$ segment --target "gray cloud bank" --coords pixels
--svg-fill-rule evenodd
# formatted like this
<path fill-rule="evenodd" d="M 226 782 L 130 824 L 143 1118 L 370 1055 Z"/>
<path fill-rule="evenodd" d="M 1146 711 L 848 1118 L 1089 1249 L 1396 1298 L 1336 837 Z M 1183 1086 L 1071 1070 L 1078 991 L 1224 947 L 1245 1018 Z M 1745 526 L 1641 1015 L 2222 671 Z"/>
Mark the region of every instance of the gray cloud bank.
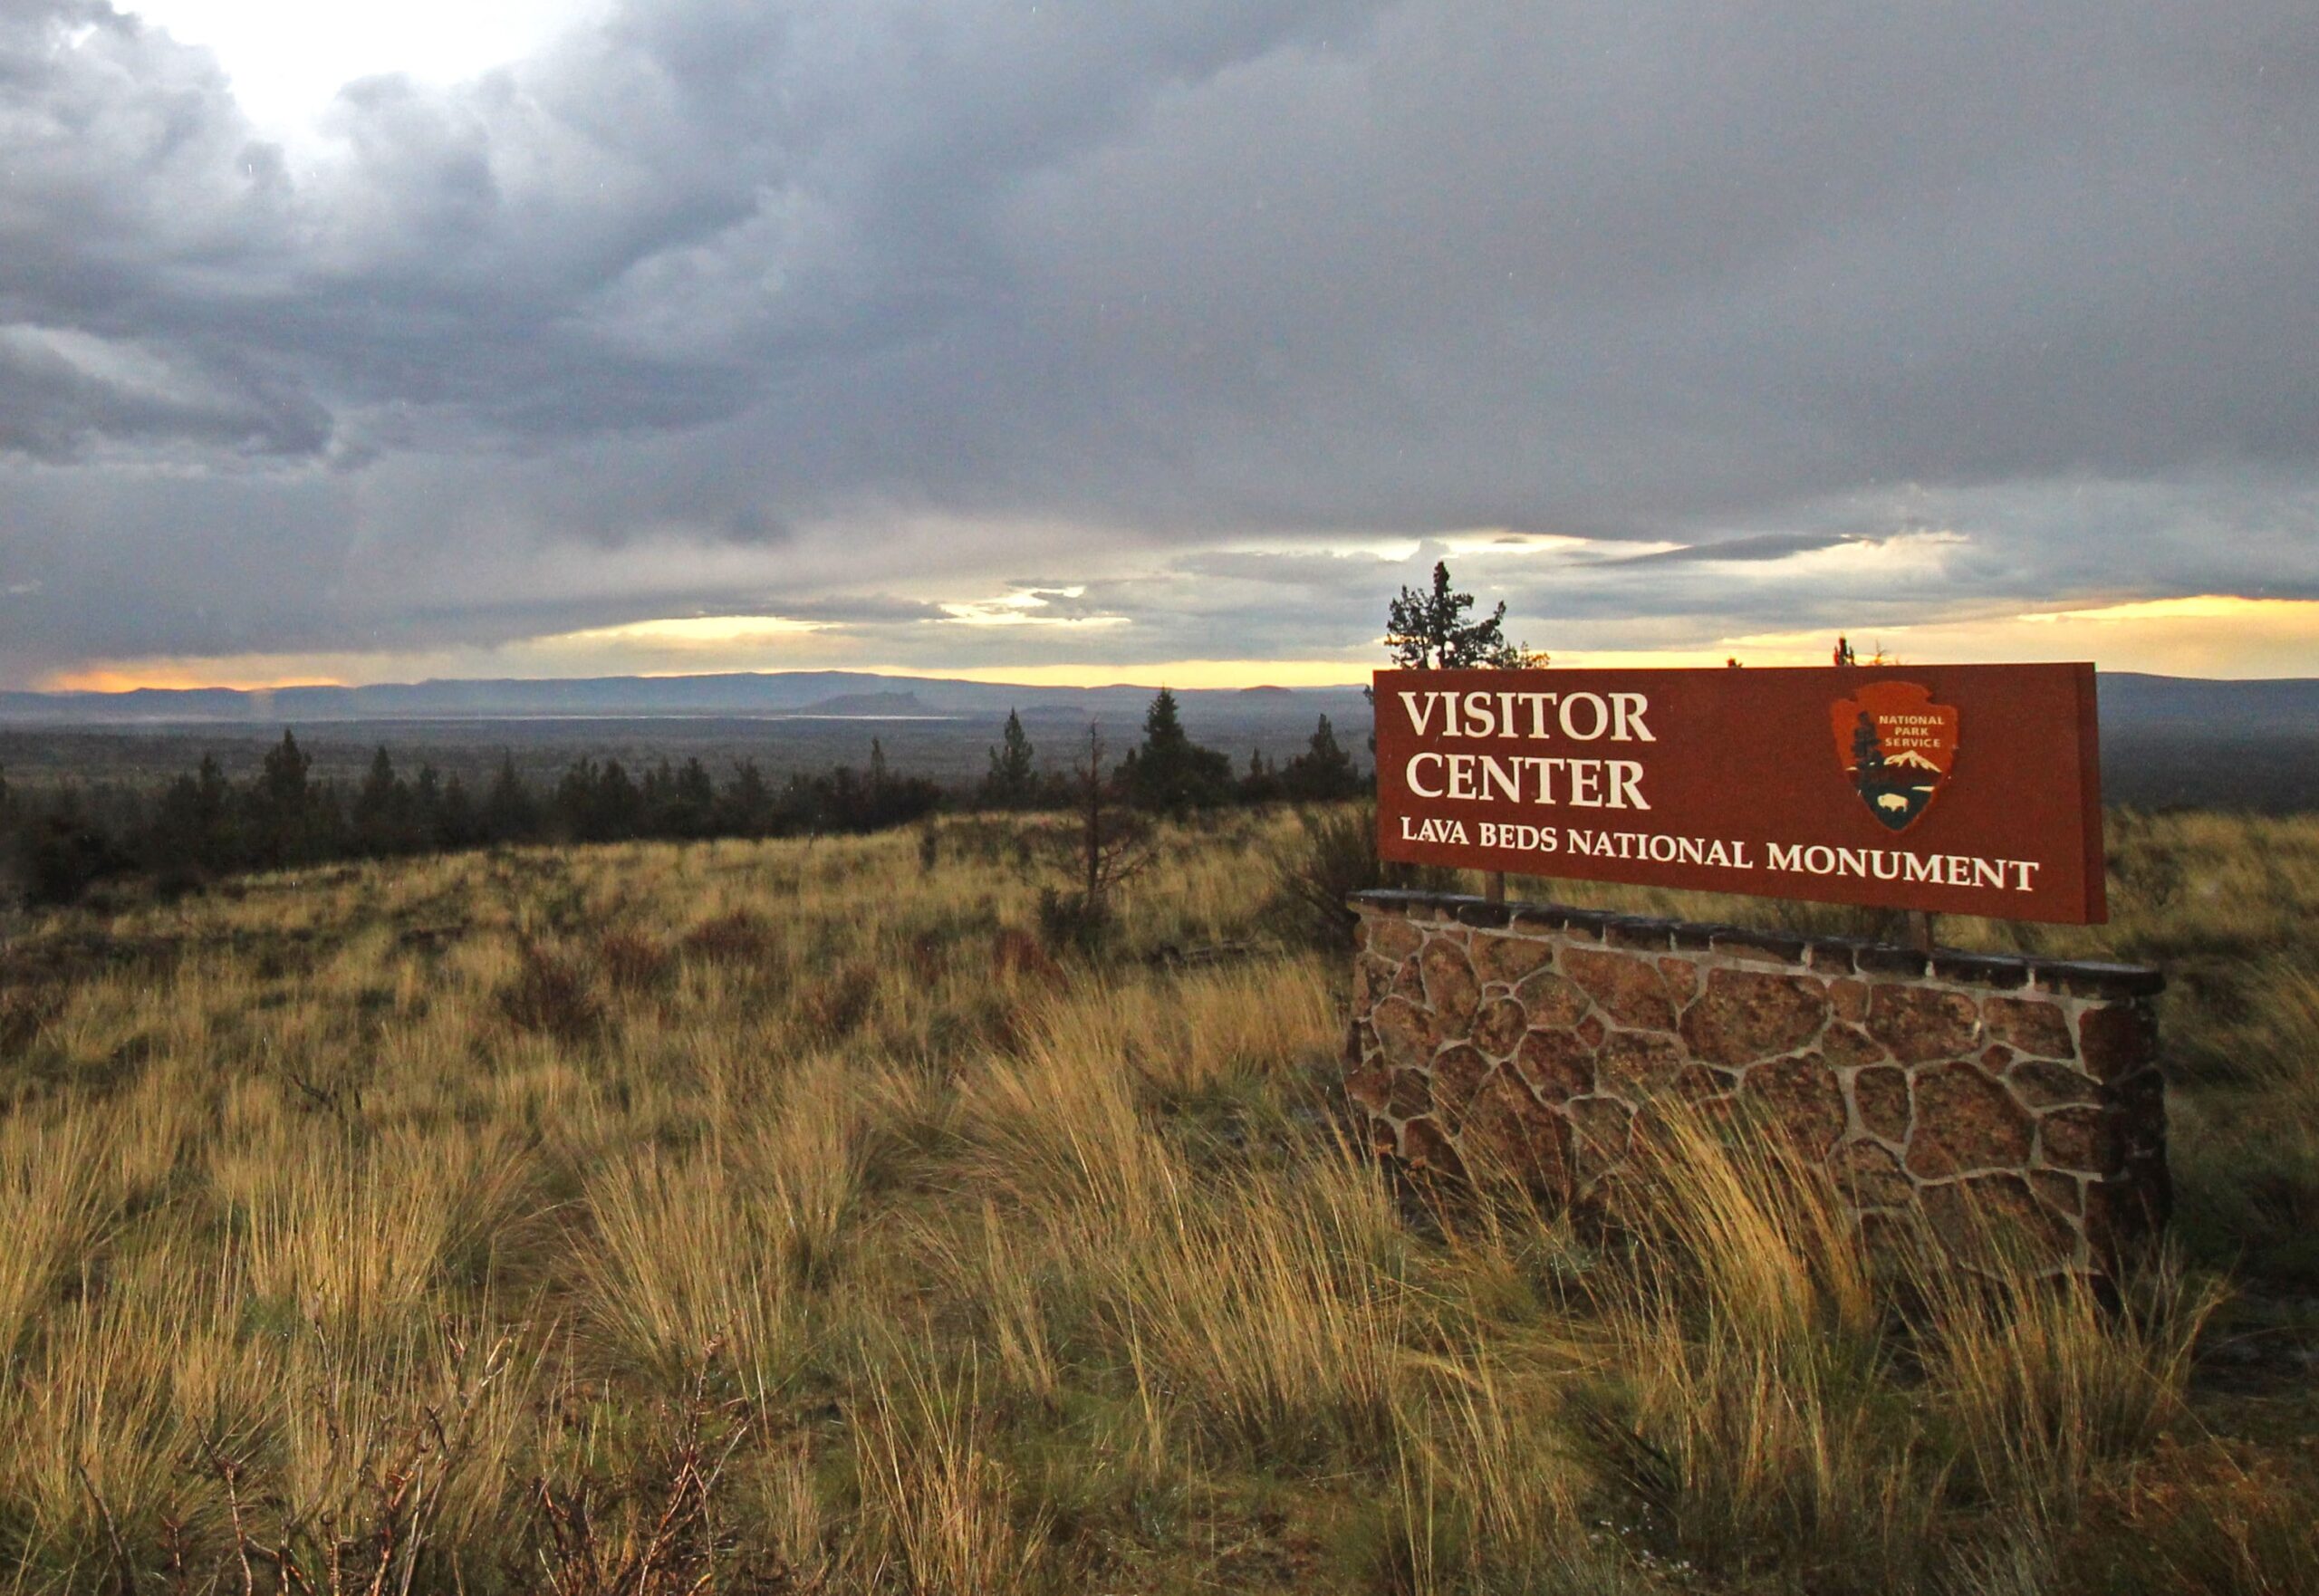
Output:
<path fill-rule="evenodd" d="M 936 665 L 1089 655 L 1071 628 L 942 628 L 925 604 L 997 594 L 1024 569 L 1101 616 L 1107 658 L 1324 652 L 1358 646 L 1406 569 L 1323 549 L 1474 526 L 1692 547 L 1689 558 L 1476 558 L 1539 642 L 1893 619 L 2090 595 L 2319 591 L 2319 16 L 2305 1 L 1690 5 L 1487 0 L 1171 0 L 1088 5 L 944 0 L 633 0 L 528 61 L 451 90 L 375 78 L 345 88 L 315 149 L 285 154 L 245 121 L 212 58 L 99 3 L 0 0 L 0 682 L 96 656 L 467 645 L 690 611 L 841 617 Z M 1911 558 L 1828 563 L 1851 539 Z"/>

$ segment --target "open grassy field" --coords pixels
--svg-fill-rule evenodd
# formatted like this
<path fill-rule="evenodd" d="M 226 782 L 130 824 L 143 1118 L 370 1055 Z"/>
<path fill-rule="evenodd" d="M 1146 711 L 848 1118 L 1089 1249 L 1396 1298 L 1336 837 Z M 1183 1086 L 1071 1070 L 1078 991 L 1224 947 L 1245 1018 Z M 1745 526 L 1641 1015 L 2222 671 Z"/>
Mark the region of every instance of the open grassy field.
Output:
<path fill-rule="evenodd" d="M 1160 836 L 1101 959 L 1040 946 L 1037 889 L 1061 878 L 1019 822 L 971 821 L 859 840 L 515 851 L 257 880 L 175 903 L 131 901 L 16 922 L 0 950 L 0 1591 L 2310 1591 L 2319 1581 L 2319 820 L 2113 816 L 2113 926 L 2030 936 L 2037 948 L 2164 961 L 2179 1250 L 2112 1312 L 2081 1294 L 1873 1272 L 1780 1150 L 1671 1137 L 1615 1230 L 1578 1232 L 1503 1191 L 1410 1190 L 1346 1149 L 1336 1078 L 1348 961 L 1301 940 L 1275 895 L 1305 835 L 1294 815 L 1239 813 Z M 1762 919 L 1772 908 L 1628 894 L 1633 907 Z M 2006 928 L 1956 922 L 1948 939 L 2011 947 Z"/>

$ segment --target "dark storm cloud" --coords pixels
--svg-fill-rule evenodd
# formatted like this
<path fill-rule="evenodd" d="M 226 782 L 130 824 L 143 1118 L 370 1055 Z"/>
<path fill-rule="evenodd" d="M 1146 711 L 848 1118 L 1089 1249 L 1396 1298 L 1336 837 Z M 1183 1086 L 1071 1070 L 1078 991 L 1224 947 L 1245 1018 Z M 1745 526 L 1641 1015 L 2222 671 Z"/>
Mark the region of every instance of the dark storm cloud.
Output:
<path fill-rule="evenodd" d="M 665 614 L 842 611 L 851 592 L 985 602 L 1035 562 L 1050 621 L 1127 615 L 1102 646 L 1151 658 L 1359 648 L 1404 567 L 1280 547 L 1485 528 L 1681 545 L 1618 573 L 1522 552 L 1460 556 L 1540 630 L 1683 617 L 1679 630 L 2127 594 L 2318 590 L 2319 24 L 2304 0 L 2117 7 L 2088 0 L 1855 6 L 1204 0 L 1085 7 L 884 0 L 850 5 L 635 0 L 531 60 L 449 91 L 385 77 L 347 86 L 316 149 L 285 154 L 243 118 L 215 61 L 99 4 L 0 0 L 0 588 L 39 587 L 0 611 L 0 678 L 102 654 L 438 646 Z M 1069 627 L 1013 626 L 954 646 L 1086 649 Z M 1859 540 L 1907 566 L 1831 564 Z"/>
<path fill-rule="evenodd" d="M 0 448 L 46 460 L 67 460 L 111 440 L 134 446 L 177 441 L 203 448 L 262 455 L 303 455 L 323 449 L 331 436 L 330 416 L 309 395 L 255 372 L 155 360 L 140 350 L 27 327 L 0 328 Z"/>

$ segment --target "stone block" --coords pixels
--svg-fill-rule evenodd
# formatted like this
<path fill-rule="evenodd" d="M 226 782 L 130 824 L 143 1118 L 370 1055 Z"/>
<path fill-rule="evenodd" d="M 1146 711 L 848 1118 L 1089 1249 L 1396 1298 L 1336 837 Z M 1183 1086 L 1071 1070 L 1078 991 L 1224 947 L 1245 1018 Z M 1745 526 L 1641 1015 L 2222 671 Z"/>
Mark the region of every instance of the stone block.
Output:
<path fill-rule="evenodd" d="M 1568 1122 L 1539 1103 L 1519 1080 L 1502 1069 L 1492 1073 L 1474 1096 L 1460 1139 L 1472 1154 L 1474 1162 L 1525 1176 L 1535 1188 L 1566 1198 L 1571 1181 Z"/>
<path fill-rule="evenodd" d="M 1430 1119 L 1419 1119 L 1401 1125 L 1400 1139 L 1400 1157 L 1413 1168 L 1432 1171 L 1455 1178 L 1463 1178 L 1466 1170 L 1451 1140 Z"/>
<path fill-rule="evenodd" d="M 1463 1034 L 1471 1023 L 1480 998 L 1480 985 L 1465 948 L 1449 938 L 1439 936 L 1429 938 L 1418 958 L 1425 995 L 1446 1034 Z"/>
<path fill-rule="evenodd" d="M 1424 934 L 1419 928 L 1401 917 L 1368 914 L 1361 918 L 1367 933 L 1366 950 L 1395 964 L 1418 952 L 1424 943 Z"/>
<path fill-rule="evenodd" d="M 1691 1062 L 1682 1065 L 1670 1089 L 1674 1095 L 1687 1103 L 1698 1104 L 1727 1099 L 1737 1091 L 1739 1082 L 1738 1072 Z"/>
<path fill-rule="evenodd" d="M 2029 1115 L 2005 1088 L 1971 1064 L 1957 1062 L 1920 1071 L 1913 1080 L 1914 1123 L 1908 1147 L 1907 1168 L 1922 1178 L 1936 1178 L 1977 1169 L 2025 1168 L 2034 1145 L 2034 1124 Z"/>
<path fill-rule="evenodd" d="M 1605 911 L 1567 909 L 1563 911 L 1563 929 L 1572 942 L 1601 942 L 1610 921 L 1617 917 Z"/>
<path fill-rule="evenodd" d="M 1552 963 L 1553 946 L 1542 937 L 1514 936 L 1478 937 L 1471 953 L 1476 971 L 1484 983 L 1513 985 Z"/>
<path fill-rule="evenodd" d="M 2005 1079 L 2020 1099 L 2033 1110 L 2071 1104 L 2097 1102 L 2101 1096 L 2099 1083 L 2073 1067 L 2043 1060 L 2018 1061 L 2005 1072 Z"/>
<path fill-rule="evenodd" d="M 1477 1089 L 1492 1066 L 1476 1048 L 1467 1043 L 1451 1043 L 1441 1050 L 1431 1064 L 1429 1074 L 1432 1110 L 1447 1127 L 1454 1130 Z"/>
<path fill-rule="evenodd" d="M 1596 1060 L 1596 1089 L 1620 1096 L 1631 1103 L 1639 1103 L 1671 1087 L 1685 1061 L 1684 1050 L 1674 1037 L 1642 1032 L 1621 1032 L 1606 1037 Z"/>
<path fill-rule="evenodd" d="M 2079 1054 L 2087 1071 L 2098 1080 L 2108 1081 L 2133 1073 L 2154 1061 L 2156 1047 L 2155 1016 L 2146 1005 L 2137 1003 L 2088 1008 L 2080 1015 L 2078 1030 Z"/>
<path fill-rule="evenodd" d="M 1640 951 L 1657 952 L 1671 947 L 1671 922 L 1660 918 L 1640 917 L 1615 917 L 1604 926 L 1604 941 L 1610 945 Z"/>
<path fill-rule="evenodd" d="M 1623 1027 L 1672 1032 L 1676 1022 L 1674 1007 L 1655 962 L 1626 953 L 1573 948 L 1560 960 L 1564 970 L 1612 1022 Z"/>
<path fill-rule="evenodd" d="M 1982 1018 L 1992 1036 L 2023 1053 L 2053 1059 L 2071 1059 L 2076 1056 L 2067 1015 L 2060 1005 L 2048 999 L 1992 996 L 1982 1001 Z"/>
<path fill-rule="evenodd" d="M 1385 1062 L 1395 1068 L 1421 1068 L 1429 1063 L 1438 1045 L 1430 1016 L 1397 995 L 1379 1004 L 1371 1017 Z"/>
<path fill-rule="evenodd" d="M 1852 1094 L 1861 1124 L 1872 1134 L 1895 1143 L 1906 1142 L 1910 1125 L 1910 1101 L 1907 1073 L 1895 1065 L 1884 1064 L 1861 1069 L 1852 1079 Z"/>
<path fill-rule="evenodd" d="M 1886 1048 L 1855 1025 L 1833 1021 L 1820 1035 L 1819 1046 L 1833 1066 L 1857 1067 L 1884 1062 L 1891 1056 Z"/>
<path fill-rule="evenodd" d="M 1535 1029 L 1524 1036 L 1516 1052 L 1514 1065 L 1541 1100 L 1553 1104 L 1594 1090 L 1594 1051 L 1572 1031 Z"/>
<path fill-rule="evenodd" d="M 1405 1120 L 1429 1113 L 1432 1109 L 1429 1072 L 1420 1069 L 1400 1068 L 1393 1072 L 1390 1090 L 1385 1111 L 1396 1119 Z"/>
<path fill-rule="evenodd" d="M 2075 1260 L 2079 1240 L 2076 1227 L 2037 1198 L 2023 1175 L 2002 1170 L 1920 1187 L 1920 1199 L 1933 1230 L 1953 1252 L 1968 1259 L 1987 1255 L 1990 1249 L 2018 1255 L 2030 1264 L 2050 1268 L 2064 1268 Z"/>
<path fill-rule="evenodd" d="M 1872 1141 L 1850 1141 L 1838 1148 L 1829 1165 L 1839 1188 L 1856 1207 L 1906 1208 L 1914 1202 L 1916 1188 L 1893 1152 Z"/>
<path fill-rule="evenodd" d="M 1930 973 L 1935 979 L 1987 987 L 2020 988 L 2028 983 L 2031 974 L 2029 963 L 2019 956 L 1980 954 L 1936 948 L 1929 959 Z"/>
<path fill-rule="evenodd" d="M 1835 1076 L 1817 1054 L 1806 1055 L 1756 1064 L 1745 1072 L 1740 1087 L 1741 1100 L 1762 1117 L 1762 1121 L 1814 1157 L 1825 1155 L 1843 1134 L 1849 1121 L 1841 1088 Z"/>
<path fill-rule="evenodd" d="M 1815 975 L 1848 976 L 1855 970 L 1859 943 L 1853 939 L 1842 937 L 1815 937 L 1808 944 L 1804 960 Z"/>
<path fill-rule="evenodd" d="M 1513 995 L 1523 1005 L 1533 1025 L 1575 1026 L 1591 1006 L 1591 1001 L 1577 985 L 1550 969 L 1540 969 L 1523 978 L 1514 987 Z"/>
<path fill-rule="evenodd" d="M 1572 1100 L 1565 1110 L 1573 1130 L 1573 1168 L 1580 1181 L 1591 1183 L 1625 1160 L 1629 1154 L 1633 1111 L 1615 1099 L 1596 1095 Z"/>
<path fill-rule="evenodd" d="M 1919 950 L 1885 944 L 1864 944 L 1855 950 L 1854 967 L 1862 973 L 1895 976 L 1911 980 L 1922 979 L 1929 970 L 1929 956 Z"/>
<path fill-rule="evenodd" d="M 1733 958 L 1753 962 L 1803 966 L 1808 944 L 1805 938 L 1781 933 L 1733 928 L 1720 930 L 1712 938 L 1713 952 Z"/>
<path fill-rule="evenodd" d="M 1476 1016 L 1472 1032 L 1475 1043 L 1482 1052 L 1493 1058 L 1507 1057 L 1518 1044 L 1530 1022 L 1523 1005 L 1511 998 L 1495 998 L 1483 1003 Z"/>
<path fill-rule="evenodd" d="M 2096 1107 L 2080 1106 L 2054 1109 L 2038 1118 L 2039 1149 L 2043 1161 L 2053 1168 L 2076 1173 L 2101 1175 L 2112 1172 L 2117 1160 L 2111 1156 L 2103 1110 Z"/>
<path fill-rule="evenodd" d="M 2082 1218 L 2083 1211 L 2083 1182 L 2070 1175 L 2048 1169 L 2032 1169 L 2026 1177 L 2040 1200 L 2055 1212 L 2074 1222 Z"/>
<path fill-rule="evenodd" d="M 1357 1104 L 1376 1112 L 1384 1112 L 1390 1101 L 1392 1088 L 1392 1072 L 1381 1066 L 1371 1066 L 1355 1071 L 1346 1079 L 1345 1087 L 1348 1097 Z"/>
<path fill-rule="evenodd" d="M 1872 994 L 1867 1030 L 1904 1063 L 1959 1057 L 1976 1049 L 1980 1024 L 1978 1005 L 1966 994 L 1889 983 L 1878 983 Z"/>
<path fill-rule="evenodd" d="M 1739 1065 L 1794 1050 L 1813 1039 L 1827 1018 L 1828 1002 L 1823 985 L 1812 977 L 1718 968 L 1709 974 L 1704 989 L 1682 1016 L 1682 1036 L 1697 1056 L 1711 1064 Z"/>

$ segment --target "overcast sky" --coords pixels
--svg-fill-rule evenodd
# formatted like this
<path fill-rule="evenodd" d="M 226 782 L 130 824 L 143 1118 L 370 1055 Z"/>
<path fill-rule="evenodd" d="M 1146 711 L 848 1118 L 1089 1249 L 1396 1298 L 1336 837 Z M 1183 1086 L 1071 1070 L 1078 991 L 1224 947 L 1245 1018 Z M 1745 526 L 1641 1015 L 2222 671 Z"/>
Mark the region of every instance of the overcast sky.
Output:
<path fill-rule="evenodd" d="M 158 0 L 149 17 L 74 0 L 0 0 L 0 684 L 829 666 L 1192 678 L 1341 679 L 1374 663 L 1386 598 L 1438 557 L 1560 659 L 1803 656 L 1839 626 L 1962 658 L 2066 654 L 2218 674 L 2319 674 L 2319 12 L 2306 0 L 1874 4 L 1275 0 L 604 0 L 574 6 L 419 4 L 333 32 L 327 6 Z"/>

